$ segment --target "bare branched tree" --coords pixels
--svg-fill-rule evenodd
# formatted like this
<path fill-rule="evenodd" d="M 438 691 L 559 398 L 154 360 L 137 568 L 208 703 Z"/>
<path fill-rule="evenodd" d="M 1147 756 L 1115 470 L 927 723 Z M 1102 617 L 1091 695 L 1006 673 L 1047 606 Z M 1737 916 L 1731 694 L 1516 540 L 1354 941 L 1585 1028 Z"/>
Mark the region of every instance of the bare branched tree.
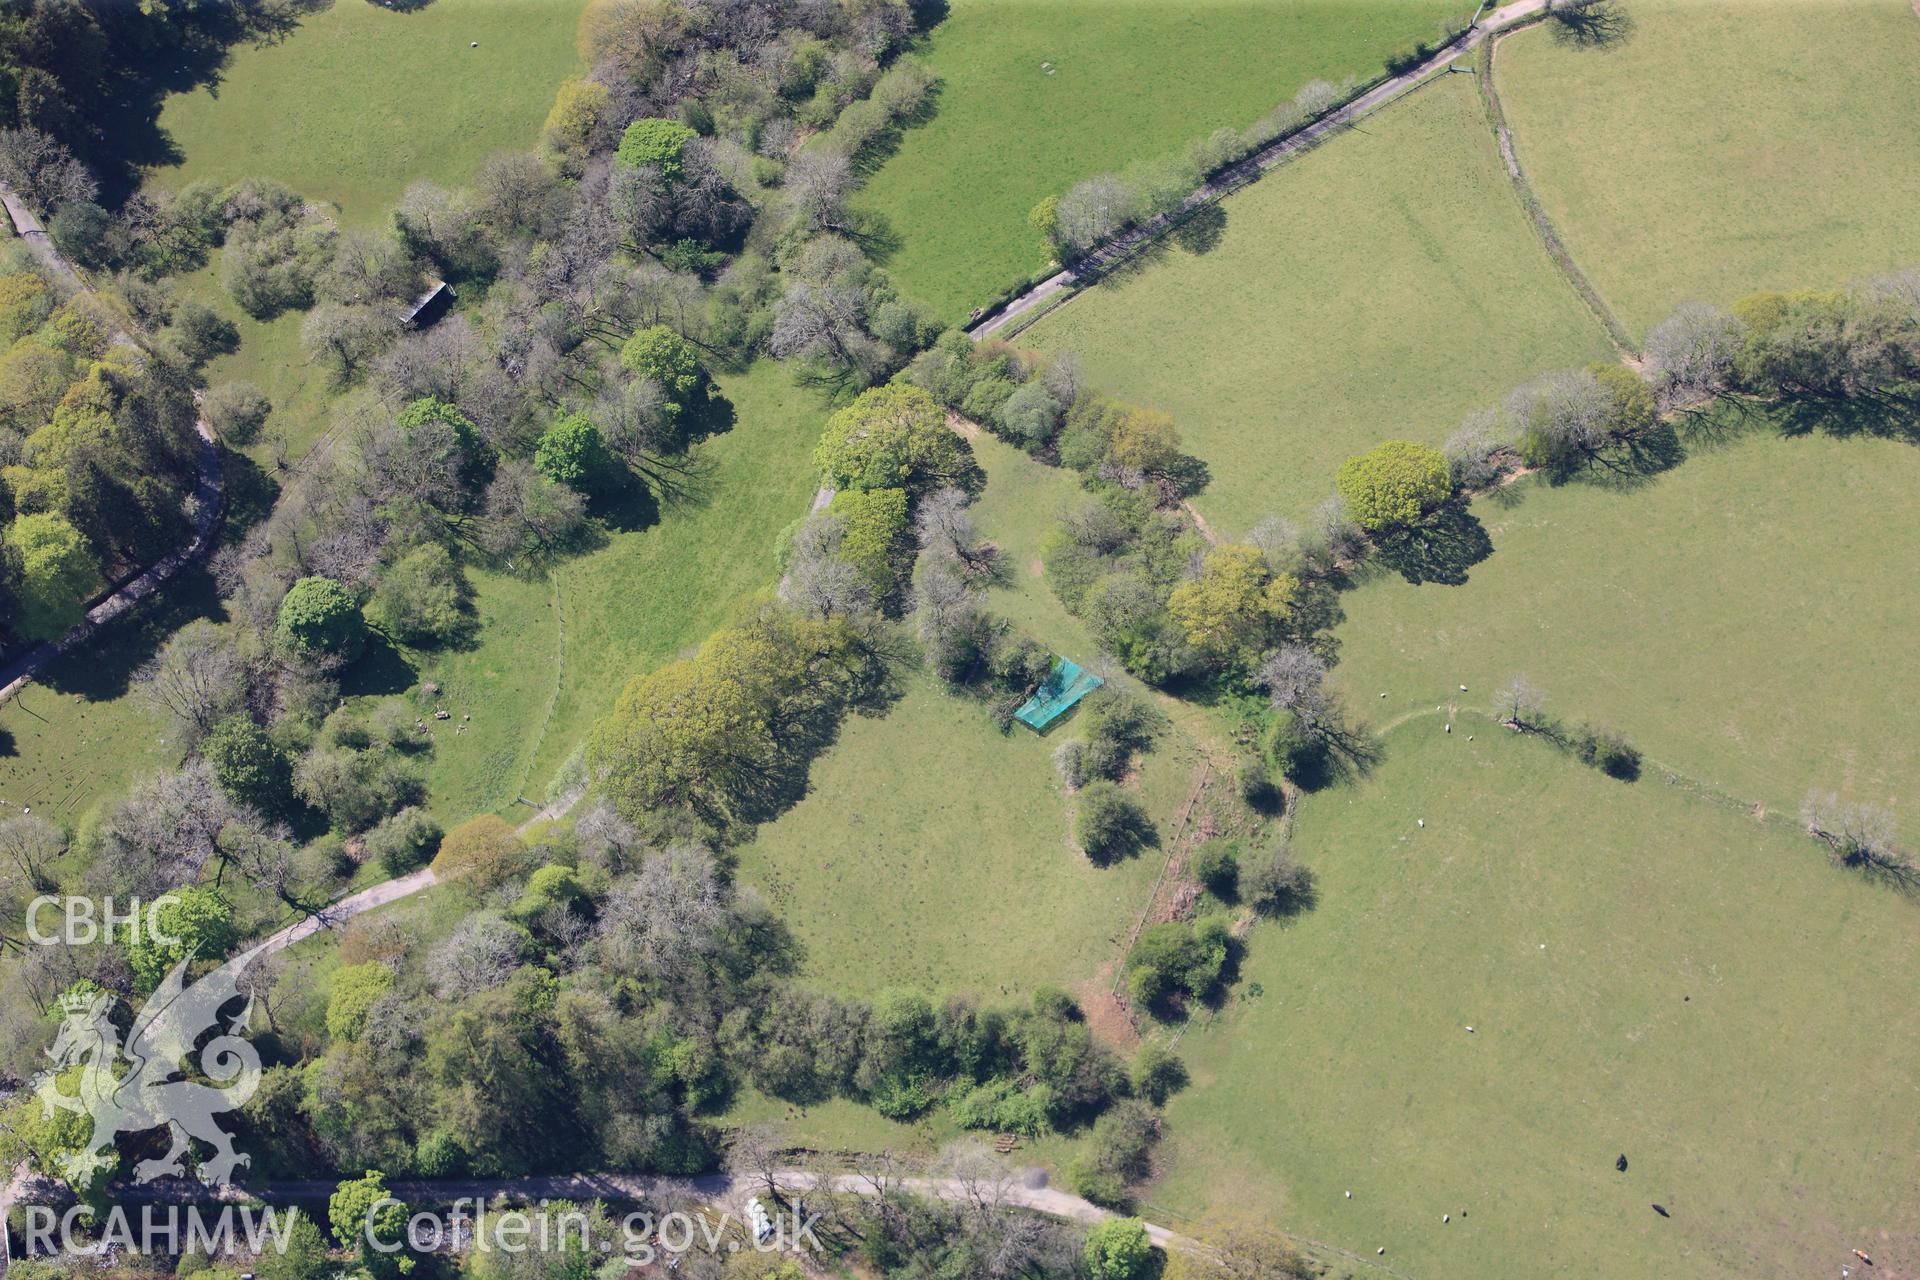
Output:
<path fill-rule="evenodd" d="M 1685 302 L 1647 334 L 1646 347 L 1655 386 L 1663 405 L 1671 407 L 1717 394 L 1725 389 L 1732 365 L 1745 336 L 1745 326 L 1732 314 L 1707 302 Z"/>
<path fill-rule="evenodd" d="M 1324 684 L 1328 669 L 1325 660 L 1311 650 L 1296 644 L 1287 644 L 1262 658 L 1253 678 L 1254 684 L 1267 690 L 1274 707 L 1292 712 L 1309 732 L 1322 732 L 1332 719 L 1331 703 Z"/>
<path fill-rule="evenodd" d="M 1302 564 L 1302 532 L 1297 524 L 1277 515 L 1268 515 L 1257 522 L 1249 532 L 1247 542 L 1259 549 L 1270 571 L 1296 573 Z"/>
<path fill-rule="evenodd" d="M 643 850 L 643 842 L 636 827 L 602 797 L 591 802 L 576 821 L 574 831 L 576 847 L 584 859 L 614 874 L 624 873 Z"/>
<path fill-rule="evenodd" d="M 67 837 L 62 829 L 41 817 L 24 814 L 0 821 L 0 860 L 14 869 L 22 885 L 37 892 L 50 891 L 56 883 L 51 871 L 52 864 L 68 847 Z"/>
<path fill-rule="evenodd" d="M 1057 208 L 1057 224 L 1061 237 L 1076 250 L 1087 250 L 1114 234 L 1130 217 L 1135 200 L 1133 192 L 1121 179 L 1111 174 L 1101 174 L 1078 183 L 1062 197 Z"/>
<path fill-rule="evenodd" d="M 678 844 L 644 858 L 635 878 L 614 890 L 600 916 L 603 946 L 612 965 L 624 971 L 647 970 L 671 981 L 693 970 L 718 948 L 729 917 L 726 887 L 710 853 L 697 845 Z"/>
<path fill-rule="evenodd" d="M 969 509 L 970 497 L 960 488 L 946 487 L 928 495 L 919 502 L 915 515 L 916 531 L 920 547 L 953 556 L 970 574 L 982 572 L 993 568 L 993 547 L 980 541 Z"/>
<path fill-rule="evenodd" d="M 214 624 L 200 619 L 179 630 L 135 675 L 135 682 L 145 700 L 170 716 L 189 748 L 219 721 L 242 706 L 246 691 L 246 669 L 233 642 Z"/>
<path fill-rule="evenodd" d="M 768 1197 L 777 1202 L 785 1201 L 779 1175 L 782 1165 L 783 1147 L 778 1132 L 771 1126 L 763 1124 L 746 1125 L 735 1132 L 727 1150 L 727 1165 L 730 1171 L 752 1177 L 762 1185 Z"/>
<path fill-rule="evenodd" d="M 798 222 L 809 232 L 825 229 L 844 230 L 845 202 L 855 184 L 851 163 L 845 155 L 833 150 L 818 149 L 801 152 L 793 158 L 786 172 L 784 186 Z"/>
<path fill-rule="evenodd" d="M 503 984 L 518 967 L 525 935 L 497 915 L 481 912 L 467 918 L 456 930 L 432 950 L 425 961 L 425 973 L 430 986 L 440 999 L 461 999 Z"/>
<path fill-rule="evenodd" d="M 1442 451 L 1447 460 L 1452 481 L 1456 487 L 1469 491 L 1486 488 L 1500 476 L 1499 453 L 1512 445 L 1512 429 L 1509 419 L 1498 410 L 1484 409 L 1469 413 L 1460 426 L 1445 442 Z"/>
<path fill-rule="evenodd" d="M 1501 723 L 1522 731 L 1534 731 L 1541 727 L 1545 694 L 1524 675 L 1517 675 L 1499 690 L 1495 697 L 1495 712 Z"/>
<path fill-rule="evenodd" d="M 959 1184 L 966 1202 L 980 1215 L 989 1215 L 1001 1209 L 1016 1181 L 1015 1176 L 1005 1163 L 983 1143 L 975 1139 L 960 1139 L 949 1144 L 941 1151 L 937 1166 L 939 1172 Z"/>
<path fill-rule="evenodd" d="M 217 854 L 220 833 L 227 824 L 247 815 L 234 807 L 217 786 L 210 764 L 198 759 L 179 772 L 141 781 L 103 824 L 89 876 L 92 883 L 111 887 L 117 893 L 153 898 L 171 888 L 197 880 L 208 861 Z"/>
<path fill-rule="evenodd" d="M 68 202 L 91 201 L 98 193 L 98 185 L 86 168 L 54 137 L 36 128 L 0 129 L 0 180 L 4 180 L 32 205 L 47 215 Z"/>
<path fill-rule="evenodd" d="M 1920 868 L 1910 854 L 1899 846 L 1893 814 L 1882 807 L 1866 803 L 1845 801 L 1833 793 L 1810 793 L 1802 809 L 1808 833 L 1827 847 L 1834 863 L 1857 868 L 1912 886 L 1920 886 Z"/>
<path fill-rule="evenodd" d="M 789 605 L 821 620 L 870 612 L 874 606 L 872 590 L 865 577 L 854 565 L 842 557 L 798 558 L 780 585 L 780 596 Z"/>

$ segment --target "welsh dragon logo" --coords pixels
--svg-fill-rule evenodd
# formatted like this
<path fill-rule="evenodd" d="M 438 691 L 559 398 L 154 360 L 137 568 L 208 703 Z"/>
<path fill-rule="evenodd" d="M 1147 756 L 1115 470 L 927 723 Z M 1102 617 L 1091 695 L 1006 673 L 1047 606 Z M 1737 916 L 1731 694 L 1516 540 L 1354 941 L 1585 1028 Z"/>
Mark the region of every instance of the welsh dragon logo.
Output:
<path fill-rule="evenodd" d="M 198 1168 L 201 1182 L 224 1186 L 250 1158 L 233 1150 L 232 1137 L 215 1122 L 216 1115 L 239 1108 L 257 1091 L 263 1071 L 258 1051 L 240 1035 L 250 1023 L 252 998 L 222 1024 L 221 1009 L 242 996 L 237 979 L 254 955 L 249 951 L 187 987 L 183 980 L 193 954 L 174 966 L 137 1015 L 123 1043 L 110 1015 L 117 998 L 109 993 L 70 994 L 62 998 L 63 1024 L 48 1054 L 55 1066 L 35 1077 L 35 1091 L 50 1116 L 56 1109 L 89 1116 L 94 1126 L 85 1147 L 61 1160 L 62 1171 L 75 1186 L 83 1186 L 111 1164 L 111 1146 L 118 1135 L 167 1127 L 172 1145 L 164 1157 L 138 1163 L 134 1181 L 144 1184 L 162 1176 L 182 1176 L 190 1138 L 214 1148 L 215 1155 Z M 219 1032 L 197 1050 L 198 1066 L 213 1085 L 183 1078 L 182 1065 L 207 1031 Z M 63 1092 L 58 1081 L 79 1064 L 78 1095 Z"/>

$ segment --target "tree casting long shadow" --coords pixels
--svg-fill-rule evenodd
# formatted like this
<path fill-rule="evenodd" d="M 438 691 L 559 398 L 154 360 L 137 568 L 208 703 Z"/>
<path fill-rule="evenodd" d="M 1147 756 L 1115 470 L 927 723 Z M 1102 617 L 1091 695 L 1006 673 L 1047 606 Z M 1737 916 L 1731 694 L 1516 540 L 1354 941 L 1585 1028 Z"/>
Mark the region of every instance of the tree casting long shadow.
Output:
<path fill-rule="evenodd" d="M 1420 524 L 1408 529 L 1379 548 L 1380 563 L 1413 584 L 1462 585 L 1468 581 L 1468 570 L 1493 554 L 1493 542 L 1480 521 L 1464 503 L 1455 502 L 1442 508 Z"/>

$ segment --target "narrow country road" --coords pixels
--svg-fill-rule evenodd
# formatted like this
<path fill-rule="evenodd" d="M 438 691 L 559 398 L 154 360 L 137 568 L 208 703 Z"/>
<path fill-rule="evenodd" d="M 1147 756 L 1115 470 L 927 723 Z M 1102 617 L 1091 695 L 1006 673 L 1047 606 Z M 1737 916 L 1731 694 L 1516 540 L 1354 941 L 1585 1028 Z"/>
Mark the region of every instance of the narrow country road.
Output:
<path fill-rule="evenodd" d="M 196 413 L 195 429 L 199 438 L 194 499 L 194 532 L 187 544 L 136 574 L 87 611 L 85 618 L 60 639 L 40 644 L 0 666 L 0 704 L 6 701 L 56 658 L 81 646 L 97 629 L 124 615 L 210 548 L 224 504 L 224 490 L 218 447 L 204 416 Z M 51 272 L 80 292 L 92 293 L 84 278 L 60 254 L 35 216 L 8 184 L 0 180 L 0 200 L 18 235 Z M 114 344 L 137 349 L 139 344 L 124 329 L 114 334 Z"/>
<path fill-rule="evenodd" d="M 1463 35 L 1406 72 L 1390 78 L 1308 126 L 1257 151 L 1200 186 L 1174 210 L 1116 234 L 1079 260 L 1030 288 L 996 312 L 968 327 L 967 334 L 977 340 L 990 336 L 1057 297 L 1099 279 L 1108 268 L 1185 217 L 1190 211 L 1243 185 L 1249 178 L 1278 166 L 1412 88 L 1508 26 L 1545 10 L 1550 0 L 1517 0 L 1486 15 Z"/>

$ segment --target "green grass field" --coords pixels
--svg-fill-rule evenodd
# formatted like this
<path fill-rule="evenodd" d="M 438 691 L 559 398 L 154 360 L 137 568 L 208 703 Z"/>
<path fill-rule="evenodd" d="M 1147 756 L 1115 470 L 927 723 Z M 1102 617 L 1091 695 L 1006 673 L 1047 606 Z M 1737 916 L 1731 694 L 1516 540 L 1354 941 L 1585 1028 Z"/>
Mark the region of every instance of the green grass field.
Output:
<path fill-rule="evenodd" d="M 174 630 L 195 619 L 224 616 L 209 577 L 191 570 L 155 600 L 100 634 L 88 650 L 61 658 L 19 693 L 0 705 L 0 810 L 1 818 L 28 808 L 57 822 L 70 824 L 119 794 L 138 777 L 176 768 L 181 756 L 164 715 L 150 710 L 130 688 L 134 672 Z"/>
<path fill-rule="evenodd" d="M 1897 1269 L 1920 1250 L 1908 1194 L 1920 1167 L 1920 1113 L 1909 1104 L 1920 1009 L 1909 997 L 1920 948 L 1911 902 L 1832 867 L 1815 847 L 1787 831 L 1650 781 L 1624 785 L 1483 722 L 1473 742 L 1429 714 L 1388 737 L 1385 762 L 1367 782 L 1307 800 L 1296 845 L 1318 874 L 1319 906 L 1288 923 L 1254 929 L 1242 988 L 1219 1020 L 1180 1042 L 1196 1083 L 1170 1105 L 1172 1173 L 1150 1198 L 1170 1214 L 1237 1202 L 1297 1231 L 1416 1276 L 1479 1275 L 1787 1277 L 1836 1273 L 1856 1245 Z"/>
<path fill-rule="evenodd" d="M 1517 505 L 1476 504 L 1495 549 L 1462 586 L 1412 585 L 1390 574 L 1347 596 L 1337 677 L 1356 708 L 1382 721 L 1450 699 L 1487 708 L 1497 687 L 1521 672 L 1546 691 L 1552 713 L 1617 729 L 1657 761 L 1722 793 L 1795 814 L 1809 789 L 1835 790 L 1900 809 L 1909 833 L 1920 837 L 1911 786 L 1920 772 L 1920 685 L 1895 638 L 1920 631 L 1920 597 L 1902 588 L 1920 555 L 1920 454 L 1909 446 L 1872 440 L 1789 439 L 1761 430 L 1722 449 L 1702 450 L 1645 488 L 1625 493 L 1577 483 L 1554 489 L 1523 482 Z"/>
<path fill-rule="evenodd" d="M 1095 868 L 1068 846 L 1069 805 L 1050 760 L 1057 743 L 1077 732 L 1069 718 L 1043 739 L 1017 726 L 1005 736 L 994 729 L 983 703 L 954 696 L 924 673 L 907 675 L 902 698 L 879 717 L 850 719 L 836 744 L 814 764 L 810 794 L 742 851 L 741 878 L 764 889 L 807 948 L 807 978 L 831 989 L 868 993 L 896 984 L 934 991 L 970 989 L 989 999 L 1023 999 L 1037 981 L 1078 986 L 1116 957 L 1119 940 L 1143 907 L 1166 852 L 1156 848 L 1111 868 Z M 1099 653 L 1084 626 L 1061 608 L 1036 569 L 1042 539 L 1079 493 L 1078 478 L 983 434 L 971 442 L 988 480 L 973 512 L 981 535 L 998 545 L 1007 565 L 1004 583 L 988 592 L 988 608 L 1057 651 L 1091 664 Z M 1160 699 L 1175 719 L 1139 772 L 1138 791 L 1166 838 L 1201 757 L 1187 735 L 1192 716 Z M 809 1122 L 835 1135 L 834 1146 L 859 1145 L 861 1130 L 827 1108 Z M 1151 696 L 1121 672 L 1112 677 L 1138 696 Z"/>
<path fill-rule="evenodd" d="M 1076 472 L 1039 463 L 1024 452 L 982 431 L 971 440 L 974 453 L 989 481 L 972 509 L 977 530 L 1000 550 L 1003 568 L 1002 580 L 988 593 L 989 608 L 1046 644 L 1084 664 L 1100 652 L 1089 627 L 1066 611 L 1045 580 L 1041 549 L 1063 515 L 1087 499 Z"/>
<path fill-rule="evenodd" d="M 1516 35 L 1499 46 L 1496 79 L 1522 162 L 1574 256 L 1629 329 L 1640 334 L 1690 297 L 1725 303 L 1760 288 L 1829 287 L 1920 259 L 1920 228 L 1911 212 L 1920 201 L 1920 84 L 1911 71 L 1920 58 L 1920 21 L 1908 0 L 1819 0 L 1722 6 L 1695 0 L 1634 0 L 1629 38 L 1609 49 L 1585 50 L 1563 45 L 1543 29 Z"/>
<path fill-rule="evenodd" d="M 473 573 L 482 623 L 477 647 L 420 662 L 421 677 L 444 685 L 450 711 L 475 714 L 463 734 L 440 733 L 431 782 L 437 808 L 449 816 L 504 808 L 523 792 L 536 800 L 627 682 L 689 650 L 775 583 L 774 543 L 780 530 L 804 515 L 817 480 L 810 455 L 827 411 L 814 393 L 799 388 L 779 365 L 764 361 L 747 372 L 718 380 L 737 411 L 734 428 L 696 448 L 697 492 L 667 504 L 653 524 L 610 533 L 603 547 L 557 566 L 557 584 L 486 573 Z M 561 655 L 556 596 L 567 639 Z"/>
<path fill-rule="evenodd" d="M 1245 127 L 1314 78 L 1370 77 L 1396 47 L 1437 35 L 1443 19 L 1463 19 L 1473 6 L 1452 0 L 1335 0 L 1301 4 L 1267 0 L 1121 0 L 955 0 L 950 16 L 933 32 L 924 56 L 943 81 L 933 119 L 907 133 L 900 150 L 871 180 L 860 204 L 883 217 L 901 245 L 887 264 L 907 290 L 956 323 L 1005 287 L 1045 266 L 1050 253 L 1025 220 L 1032 205 L 1084 178 L 1172 150 L 1219 127 Z"/>
<path fill-rule="evenodd" d="M 1223 202 L 1226 224 L 1218 245 L 1202 255 L 1169 245 L 1162 259 L 1090 289 L 1025 332 L 1021 341 L 1050 351 L 1077 350 L 1094 386 L 1176 415 L 1188 448 L 1208 461 L 1213 481 L 1196 503 L 1223 536 L 1239 536 L 1265 514 L 1301 515 L 1328 493 L 1338 462 L 1389 437 L 1443 441 L 1468 409 L 1497 401 L 1510 387 L 1548 368 L 1610 357 L 1603 331 L 1551 266 L 1512 193 L 1470 78 L 1455 75 L 1430 85 Z"/>
<path fill-rule="evenodd" d="M 275 432 L 284 437 L 288 463 L 297 463 L 328 428 L 335 393 L 326 370 L 310 361 L 299 335 L 306 312 L 288 311 L 266 321 L 254 319 L 235 304 L 220 282 L 220 259 L 217 251 L 210 265 L 173 281 L 178 299 L 197 301 L 234 323 L 241 337 L 237 351 L 209 360 L 203 371 L 208 387 L 227 382 L 250 382 L 266 395 L 273 407 L 265 426 L 253 441 L 238 448 L 266 470 L 273 471 L 277 451 L 271 439 Z"/>
<path fill-rule="evenodd" d="M 809 796 L 761 832 L 741 853 L 740 878 L 762 889 L 806 948 L 805 976 L 824 989 L 865 994 L 897 985 L 929 991 L 971 990 L 990 1000 L 1023 999 L 1036 982 L 1076 985 L 1114 958 L 1160 870 L 1164 851 L 1153 849 L 1103 870 L 1069 846 L 1067 799 L 1049 758 L 1056 744 L 1073 733 L 1070 720 L 1043 739 L 1019 727 L 1005 736 L 994 729 L 983 703 L 950 695 L 929 675 L 907 676 L 903 697 L 881 716 L 849 719 L 837 743 L 814 764 Z M 1191 782 L 1196 757 L 1169 738 L 1147 757 L 1138 785 L 1141 798 L 1166 834 Z"/>
<path fill-rule="evenodd" d="M 310 16 L 283 43 L 238 48 L 219 83 L 169 100 L 159 122 L 182 158 L 179 164 L 154 170 L 153 180 L 175 188 L 200 179 L 224 183 L 259 175 L 280 181 L 313 201 L 330 204 L 348 224 L 379 221 L 407 184 L 424 179 L 459 186 L 490 151 L 532 147 L 560 80 L 581 70 L 574 34 L 584 0 L 442 0 L 412 12 L 397 12 L 359 0 L 341 0 Z"/>

